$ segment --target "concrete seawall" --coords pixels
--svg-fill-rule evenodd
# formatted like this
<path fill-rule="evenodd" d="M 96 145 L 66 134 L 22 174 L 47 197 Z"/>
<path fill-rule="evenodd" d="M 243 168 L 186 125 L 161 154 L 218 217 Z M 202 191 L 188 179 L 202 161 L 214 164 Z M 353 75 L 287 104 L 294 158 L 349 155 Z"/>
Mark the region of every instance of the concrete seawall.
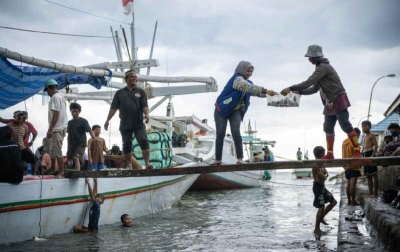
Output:
<path fill-rule="evenodd" d="M 343 176 L 341 191 L 341 196 L 339 218 L 338 247 L 338 251 L 358 251 L 367 252 L 372 251 L 376 252 L 381 251 L 400 251 L 400 210 L 393 208 L 388 204 L 384 204 L 380 199 L 373 198 L 368 198 L 368 191 L 367 182 L 362 179 L 358 179 L 357 190 L 357 199 L 363 206 L 351 206 L 347 205 L 346 185 L 347 181 Z"/>

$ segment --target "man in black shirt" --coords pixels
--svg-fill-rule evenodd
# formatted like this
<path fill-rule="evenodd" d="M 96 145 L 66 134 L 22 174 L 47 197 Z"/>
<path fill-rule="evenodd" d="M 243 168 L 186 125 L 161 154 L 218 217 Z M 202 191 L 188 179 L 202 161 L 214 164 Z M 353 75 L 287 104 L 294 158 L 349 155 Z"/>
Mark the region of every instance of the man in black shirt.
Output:
<path fill-rule="evenodd" d="M 10 183 L 17 184 L 21 183 L 23 179 L 23 173 L 24 173 L 22 164 L 21 159 L 21 152 L 19 144 L 11 140 L 13 133 L 12 129 L 6 126 L 4 127 L 0 127 L 0 157 L 1 171 L 0 182 L 6 182 Z"/>
<path fill-rule="evenodd" d="M 119 109 L 120 125 L 119 129 L 121 133 L 123 144 L 123 150 L 127 166 L 126 168 L 131 169 L 132 147 L 133 134 L 134 134 L 142 150 L 143 157 L 146 165 L 146 169 L 153 169 L 153 166 L 149 162 L 149 153 L 150 155 L 149 144 L 147 138 L 146 128 L 143 122 L 143 113 L 146 124 L 149 120 L 149 110 L 147 102 L 147 96 L 144 90 L 136 87 L 137 79 L 136 73 L 132 70 L 128 70 L 125 74 L 126 87 L 117 91 L 114 96 L 107 119 L 104 125 L 105 130 L 108 130 L 109 122 Z"/>
<path fill-rule="evenodd" d="M 83 163 L 84 154 L 87 144 L 87 140 L 86 135 L 87 131 L 91 136 L 94 142 L 95 140 L 95 136 L 87 120 L 79 117 L 81 110 L 81 106 L 76 103 L 70 103 L 70 111 L 73 119 L 68 122 L 67 133 L 68 131 L 68 146 L 67 157 L 69 162 L 73 160 L 74 164 L 76 170 L 81 170 L 81 162 Z"/>

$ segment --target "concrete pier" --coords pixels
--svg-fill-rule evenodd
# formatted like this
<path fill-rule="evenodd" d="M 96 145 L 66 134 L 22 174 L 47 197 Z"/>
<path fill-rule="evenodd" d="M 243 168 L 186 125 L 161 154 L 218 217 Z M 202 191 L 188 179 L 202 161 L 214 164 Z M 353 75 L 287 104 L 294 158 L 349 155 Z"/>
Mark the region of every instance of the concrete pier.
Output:
<path fill-rule="evenodd" d="M 384 204 L 379 198 L 368 198 L 368 188 L 366 179 L 359 179 L 357 185 L 357 201 L 361 203 L 361 206 L 351 206 L 347 205 L 346 185 L 347 181 L 343 176 L 339 216 L 338 251 L 364 252 L 395 251 L 400 251 L 400 210 L 393 208 L 388 204 Z"/>

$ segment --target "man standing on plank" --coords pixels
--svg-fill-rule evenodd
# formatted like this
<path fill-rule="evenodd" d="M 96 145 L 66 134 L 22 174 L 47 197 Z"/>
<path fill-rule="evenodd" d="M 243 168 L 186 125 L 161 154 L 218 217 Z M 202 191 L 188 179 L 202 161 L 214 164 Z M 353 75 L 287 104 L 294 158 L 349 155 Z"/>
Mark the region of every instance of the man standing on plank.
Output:
<path fill-rule="evenodd" d="M 334 159 L 333 149 L 335 138 L 334 128 L 338 120 L 341 128 L 348 136 L 353 148 L 353 153 L 352 158 L 361 158 L 360 147 L 359 147 L 357 134 L 354 130 L 349 120 L 349 113 L 347 109 L 350 105 L 346 92 L 336 71 L 330 64 L 329 60 L 325 58 L 322 52 L 322 47 L 318 45 L 309 46 L 305 57 L 308 57 L 309 61 L 316 66 L 314 73 L 305 81 L 299 84 L 286 88 L 281 91 L 281 95 L 286 95 L 292 91 L 296 91 L 301 95 L 310 95 L 320 91 L 320 93 L 324 109 L 323 113 L 325 117 L 324 130 L 326 134 L 327 148 L 327 154 L 320 159 Z"/>
<path fill-rule="evenodd" d="M 126 87 L 117 91 L 114 96 L 107 119 L 104 125 L 104 129 L 108 131 L 109 122 L 119 109 L 120 125 L 119 129 L 121 133 L 123 144 L 123 150 L 126 162 L 126 168 L 132 169 L 131 163 L 132 155 L 132 146 L 133 134 L 134 134 L 142 150 L 142 154 L 145 161 L 146 169 L 151 169 L 155 168 L 149 163 L 150 148 L 147 138 L 146 128 L 143 122 L 143 114 L 146 123 L 149 123 L 149 110 L 147 102 L 147 96 L 144 90 L 137 87 L 136 85 L 137 81 L 137 77 L 134 70 L 128 70 L 125 74 Z"/>

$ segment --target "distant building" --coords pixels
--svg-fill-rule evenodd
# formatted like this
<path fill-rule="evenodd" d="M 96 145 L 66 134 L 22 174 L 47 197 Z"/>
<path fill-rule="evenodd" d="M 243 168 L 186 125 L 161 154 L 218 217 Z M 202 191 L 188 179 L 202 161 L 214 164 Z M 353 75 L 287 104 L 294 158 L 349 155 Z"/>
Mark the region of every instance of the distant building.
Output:
<path fill-rule="evenodd" d="M 372 134 L 373 132 L 377 138 L 378 143 L 382 142 L 385 135 L 389 134 L 387 127 L 392 123 L 396 123 L 400 124 L 400 93 L 398 96 L 392 103 L 388 108 L 384 114 L 385 118 L 386 119 L 384 119 L 378 123 L 372 126 L 371 130 Z"/>

